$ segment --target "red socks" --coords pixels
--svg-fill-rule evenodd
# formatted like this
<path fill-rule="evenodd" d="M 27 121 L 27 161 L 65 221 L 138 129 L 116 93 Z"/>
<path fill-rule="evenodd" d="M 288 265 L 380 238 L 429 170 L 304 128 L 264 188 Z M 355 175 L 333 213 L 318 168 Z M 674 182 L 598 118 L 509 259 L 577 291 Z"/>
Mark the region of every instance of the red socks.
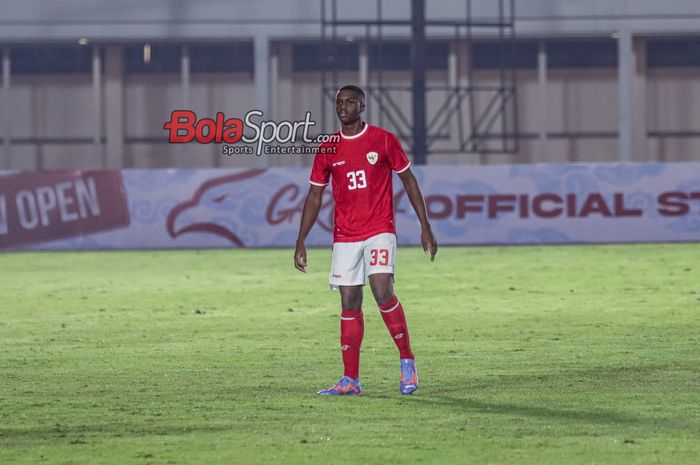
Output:
<path fill-rule="evenodd" d="M 363 314 L 361 309 L 343 309 L 341 315 L 341 335 L 340 339 L 341 343 L 342 356 L 344 365 L 344 375 L 355 379 L 359 379 L 359 369 L 360 349 L 364 332 Z"/>
<path fill-rule="evenodd" d="M 344 375 L 359 380 L 359 372 L 360 350 L 364 333 L 364 325 L 362 309 L 343 309 L 341 315 L 341 334 L 340 338 L 344 368 Z M 395 295 L 389 302 L 379 305 L 380 312 L 387 327 L 399 350 L 401 359 L 414 359 L 414 355 L 411 349 L 409 335 L 403 309 Z"/>
<path fill-rule="evenodd" d="M 401 359 L 414 359 L 414 355 L 410 347 L 409 335 L 406 323 L 404 311 L 397 297 L 394 295 L 390 301 L 383 304 L 379 304 L 379 308 L 383 319 L 387 327 L 399 350 Z"/>

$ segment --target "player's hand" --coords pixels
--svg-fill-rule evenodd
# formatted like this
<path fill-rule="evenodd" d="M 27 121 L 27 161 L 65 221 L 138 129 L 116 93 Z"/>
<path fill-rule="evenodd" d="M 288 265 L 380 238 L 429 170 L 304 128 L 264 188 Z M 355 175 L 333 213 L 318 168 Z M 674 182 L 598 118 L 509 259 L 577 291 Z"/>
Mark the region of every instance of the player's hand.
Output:
<path fill-rule="evenodd" d="M 424 251 L 426 255 L 430 256 L 430 261 L 434 261 L 435 256 L 438 250 L 438 245 L 436 240 L 429 226 L 427 228 L 423 228 L 421 234 L 421 243 Z"/>
<path fill-rule="evenodd" d="M 302 272 L 306 272 L 307 258 L 306 248 L 303 243 L 297 242 L 294 257 L 294 262 L 296 269 Z"/>

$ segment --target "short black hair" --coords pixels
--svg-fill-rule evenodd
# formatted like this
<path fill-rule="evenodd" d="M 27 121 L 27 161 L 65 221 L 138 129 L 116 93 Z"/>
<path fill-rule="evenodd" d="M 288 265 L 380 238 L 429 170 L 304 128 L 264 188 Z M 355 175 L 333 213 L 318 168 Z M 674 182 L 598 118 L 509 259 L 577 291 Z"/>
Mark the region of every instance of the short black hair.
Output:
<path fill-rule="evenodd" d="M 338 89 L 336 96 L 339 92 L 340 92 L 344 90 L 348 90 L 356 92 L 364 101 L 365 97 L 365 94 L 363 90 L 359 87 L 354 85 L 346 85 Z"/>

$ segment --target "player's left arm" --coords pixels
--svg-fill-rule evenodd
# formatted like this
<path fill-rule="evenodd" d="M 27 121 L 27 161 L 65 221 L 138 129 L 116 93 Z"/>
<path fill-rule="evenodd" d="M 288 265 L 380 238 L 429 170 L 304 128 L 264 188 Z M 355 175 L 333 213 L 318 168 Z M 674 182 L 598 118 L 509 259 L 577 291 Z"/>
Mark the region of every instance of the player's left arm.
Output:
<path fill-rule="evenodd" d="M 438 250 L 438 245 L 433 233 L 427 216 L 427 212 L 424 199 L 416 179 L 410 168 L 398 173 L 408 197 L 412 206 L 416 213 L 421 225 L 421 243 L 424 251 L 429 255 L 432 262 Z"/>

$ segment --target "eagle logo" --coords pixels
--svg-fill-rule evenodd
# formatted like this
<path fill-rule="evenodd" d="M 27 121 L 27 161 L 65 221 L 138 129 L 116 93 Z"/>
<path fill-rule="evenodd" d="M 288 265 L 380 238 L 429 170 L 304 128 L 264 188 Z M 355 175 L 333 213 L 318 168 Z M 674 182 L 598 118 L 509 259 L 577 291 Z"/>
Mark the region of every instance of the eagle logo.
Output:
<path fill-rule="evenodd" d="M 239 247 L 256 246 L 259 238 L 265 235 L 262 229 L 275 231 L 275 227 L 284 223 L 292 223 L 297 215 L 301 215 L 304 197 L 301 186 L 296 183 L 294 173 L 289 179 L 284 171 L 280 170 L 269 172 L 266 168 L 237 170 L 232 173 L 206 180 L 187 198 L 174 206 L 168 213 L 166 226 L 169 236 L 174 239 L 193 233 L 206 233 L 220 237 Z M 324 192 L 321 208 L 322 215 L 317 222 L 322 229 L 329 232 L 333 231 L 334 204 L 330 192 Z M 271 241 L 278 241 L 286 233 L 283 227 L 280 232 L 274 232 Z"/>
<path fill-rule="evenodd" d="M 374 165 L 377 162 L 378 158 L 378 153 L 373 151 L 372 151 L 368 153 L 367 153 L 366 157 L 370 164 Z"/>
<path fill-rule="evenodd" d="M 197 189 L 192 198 L 177 205 L 170 211 L 167 217 L 167 230 L 170 237 L 175 238 L 184 234 L 198 232 L 211 233 L 227 239 L 234 244 L 240 247 L 245 247 L 244 242 L 228 224 L 221 220 L 221 206 L 229 194 L 236 194 L 235 187 L 242 182 L 266 173 L 266 169 L 250 169 L 206 181 Z"/>

